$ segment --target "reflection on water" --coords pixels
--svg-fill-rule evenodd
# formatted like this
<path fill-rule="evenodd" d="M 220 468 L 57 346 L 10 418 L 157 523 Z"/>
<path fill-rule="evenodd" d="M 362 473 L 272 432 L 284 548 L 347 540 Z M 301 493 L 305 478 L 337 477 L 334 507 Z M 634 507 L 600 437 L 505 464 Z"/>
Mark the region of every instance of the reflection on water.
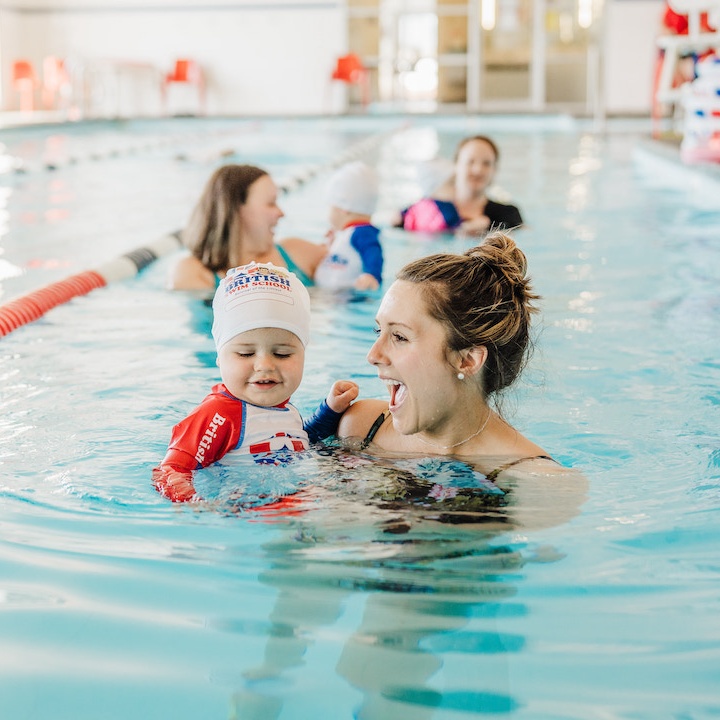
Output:
<path fill-rule="evenodd" d="M 315 528 L 311 520 L 291 522 L 284 537 L 263 546 L 268 568 L 258 579 L 276 591 L 262 662 L 243 671 L 243 681 L 233 697 L 234 717 L 254 720 L 279 718 L 285 704 L 302 695 L 303 666 L 316 638 L 329 635 L 337 624 L 344 633 L 343 610 L 351 602 L 363 601 L 361 622 L 345 639 L 333 671 L 359 694 L 354 718 L 432 718 L 437 708 L 487 713 L 508 713 L 518 705 L 512 695 L 504 661 L 508 654 L 521 652 L 526 638 L 500 631 L 494 626 L 495 615 L 526 614 L 526 606 L 512 601 L 527 558 L 518 549 L 493 544 L 494 532 L 463 531 L 453 526 L 426 532 L 411 530 L 399 537 L 374 525 L 329 534 L 325 524 Z M 442 692 L 431 681 L 443 665 L 442 656 L 449 652 L 462 654 L 472 661 L 473 670 L 466 678 L 457 678 Z"/>
<path fill-rule="evenodd" d="M 257 579 L 276 594 L 263 634 L 266 638 L 261 664 L 245 667 L 233 699 L 233 719 L 273 720 L 306 691 L 303 669 L 317 639 L 334 635 L 341 645 L 333 667 L 326 668 L 359 694 L 354 718 L 432 718 L 438 710 L 507 714 L 519 706 L 508 681 L 507 656 L 524 651 L 526 638 L 495 627 L 495 618 L 525 615 L 529 610 L 514 598 L 527 562 L 555 562 L 563 556 L 548 546 L 537 552 L 501 542 L 508 529 L 523 530 L 512 510 L 518 503 L 510 482 L 503 491 L 464 461 L 436 458 L 387 458 L 383 461 L 342 448 L 327 448 L 320 454 L 271 470 L 248 461 L 240 481 L 216 465 L 197 474 L 206 476 L 195 487 L 209 493 L 208 510 L 239 512 L 249 519 L 278 522 L 278 533 L 262 546 L 262 569 Z M 441 690 L 432 684 L 448 652 L 468 658 L 473 669 L 463 677 L 445 680 L 448 686 Z M 560 497 L 545 490 L 546 504 L 563 505 L 571 516 L 584 498 L 585 484 L 575 475 L 577 492 Z M 358 625 L 347 633 L 343 619 L 347 606 L 361 604 Z M 245 633 L 248 627 L 218 620 L 217 630 Z M 277 504 L 278 495 L 296 499 L 293 503 Z"/>

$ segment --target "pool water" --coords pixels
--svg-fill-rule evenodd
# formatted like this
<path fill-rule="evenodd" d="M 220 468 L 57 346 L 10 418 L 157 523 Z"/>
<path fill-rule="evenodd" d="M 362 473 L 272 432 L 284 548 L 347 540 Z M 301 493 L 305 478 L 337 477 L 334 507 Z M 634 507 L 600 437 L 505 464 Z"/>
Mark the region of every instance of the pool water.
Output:
<path fill-rule="evenodd" d="M 182 226 L 208 175 L 223 161 L 251 162 L 268 168 L 287 189 L 279 234 L 321 240 L 327 223 L 322 184 L 339 157 L 354 147 L 381 173 L 382 212 L 402 206 L 420 190 L 420 166 L 470 133 L 489 133 L 502 149 L 497 189 L 519 204 L 528 226 L 517 234 L 543 302 L 535 353 L 519 386 L 503 402 L 503 411 L 520 430 L 588 479 L 587 499 L 568 498 L 541 483 L 534 523 L 523 527 L 490 508 L 487 523 L 423 522 L 416 509 L 392 500 L 398 473 L 335 449 L 270 475 L 248 472 L 242 482 L 282 495 L 289 486 L 308 487 L 313 501 L 299 512 L 260 513 L 223 498 L 225 475 L 210 468 L 201 479 L 218 500 L 211 508 L 172 505 L 153 490 L 149 476 L 166 448 L 170 430 L 218 380 L 209 328 L 209 310 L 199 299 L 163 290 L 173 256 L 162 257 L 137 276 L 77 298 L 1 339 L 0 518 L 0 718 L 89 720 L 140 717 L 306 720 L 310 718 L 384 720 L 510 717 L 525 720 L 699 720 L 720 716 L 720 417 L 720 216 L 718 183 L 653 154 L 644 122 L 611 122 L 603 135 L 569 118 L 415 118 L 411 123 L 371 117 L 280 121 L 184 120 L 26 129 L 3 133 L 0 302 L 95 266 Z M 337 377 L 355 378 L 364 397 L 386 395 L 365 358 L 381 293 L 329 295 L 314 291 L 312 336 L 303 383 L 294 400 L 304 414 L 311 412 Z M 464 250 L 468 241 L 385 230 L 386 278 L 409 259 L 442 249 Z M 427 460 L 421 482 L 451 482 L 455 468 Z"/>

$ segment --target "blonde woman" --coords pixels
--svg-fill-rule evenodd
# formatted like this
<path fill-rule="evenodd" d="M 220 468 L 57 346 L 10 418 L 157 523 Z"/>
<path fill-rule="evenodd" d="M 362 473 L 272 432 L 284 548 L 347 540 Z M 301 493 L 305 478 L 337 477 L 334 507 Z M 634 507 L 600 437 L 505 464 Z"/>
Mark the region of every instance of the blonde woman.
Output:
<path fill-rule="evenodd" d="M 402 211 L 400 225 L 407 230 L 426 232 L 446 232 L 453 231 L 472 236 L 479 236 L 493 230 L 511 230 L 519 227 L 524 223 L 519 210 L 515 205 L 501 203 L 489 198 L 486 192 L 494 179 L 499 158 L 499 148 L 489 137 L 478 135 L 465 138 L 459 143 L 455 153 L 453 175 L 429 196 Z"/>

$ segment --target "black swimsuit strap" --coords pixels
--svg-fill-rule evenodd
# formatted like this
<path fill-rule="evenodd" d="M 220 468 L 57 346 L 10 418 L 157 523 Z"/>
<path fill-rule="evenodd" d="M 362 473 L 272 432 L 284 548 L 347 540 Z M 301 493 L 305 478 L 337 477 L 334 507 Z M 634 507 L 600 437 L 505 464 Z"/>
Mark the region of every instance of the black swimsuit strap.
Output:
<path fill-rule="evenodd" d="M 486 479 L 491 482 L 495 482 L 500 473 L 519 463 L 532 460 L 545 459 L 556 462 L 553 458 L 547 455 L 537 455 L 539 456 L 523 457 L 504 464 L 498 467 L 486 475 Z M 365 450 L 372 441 L 379 430 L 386 420 L 389 414 L 389 411 L 383 411 L 376 419 L 361 443 L 360 448 Z"/>
<path fill-rule="evenodd" d="M 495 482 L 500 473 L 519 463 L 531 460 L 542 459 L 550 460 L 556 462 L 552 457 L 545 455 L 537 455 L 539 456 L 526 457 L 520 458 L 501 465 L 486 475 L 486 479 L 491 482 Z"/>
<path fill-rule="evenodd" d="M 370 428 L 367 434 L 360 445 L 361 449 L 366 449 L 368 445 L 372 442 L 376 434 L 387 418 L 388 414 L 386 410 L 382 413 L 381 413 Z"/>

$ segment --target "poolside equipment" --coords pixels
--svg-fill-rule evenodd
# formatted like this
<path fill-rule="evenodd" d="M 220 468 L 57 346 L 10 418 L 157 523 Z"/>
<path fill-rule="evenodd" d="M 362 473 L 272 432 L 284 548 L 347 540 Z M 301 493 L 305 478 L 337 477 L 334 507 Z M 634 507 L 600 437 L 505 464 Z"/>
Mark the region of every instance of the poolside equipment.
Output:
<path fill-rule="evenodd" d="M 678 103 L 681 98 L 681 87 L 675 85 L 674 78 L 678 63 L 682 58 L 691 55 L 701 56 L 710 51 L 720 53 L 720 0 L 670 0 L 668 4 L 673 11 L 682 15 L 687 15 L 688 26 L 687 33 L 663 35 L 657 38 L 657 45 L 663 52 L 656 75 L 654 95 L 654 117 L 658 106 L 664 103 Z"/>
<path fill-rule="evenodd" d="M 174 85 L 182 85 L 195 88 L 197 92 L 198 106 L 198 113 L 204 115 L 206 112 L 206 90 L 204 74 L 200 65 L 195 60 L 183 58 L 176 60 L 172 71 L 166 74 L 162 82 L 162 99 L 164 112 L 167 114 L 168 94 L 170 87 Z"/>
<path fill-rule="evenodd" d="M 353 53 L 348 54 L 337 58 L 335 67 L 331 75 L 331 80 L 345 83 L 348 85 L 358 85 L 361 89 L 361 99 L 363 106 L 368 106 L 370 98 L 370 90 L 369 73 L 359 56 Z"/>
<path fill-rule="evenodd" d="M 14 61 L 12 65 L 12 87 L 18 93 L 20 109 L 23 112 L 32 112 L 35 108 L 35 95 L 36 91 L 39 86 L 39 82 L 33 65 L 30 61 L 22 59 Z"/>
<path fill-rule="evenodd" d="M 720 56 L 709 56 L 698 63 L 697 68 L 698 77 L 692 82 L 684 86 L 681 101 L 684 111 L 683 138 L 681 145 L 681 157 L 685 163 L 707 162 L 720 162 Z"/>

